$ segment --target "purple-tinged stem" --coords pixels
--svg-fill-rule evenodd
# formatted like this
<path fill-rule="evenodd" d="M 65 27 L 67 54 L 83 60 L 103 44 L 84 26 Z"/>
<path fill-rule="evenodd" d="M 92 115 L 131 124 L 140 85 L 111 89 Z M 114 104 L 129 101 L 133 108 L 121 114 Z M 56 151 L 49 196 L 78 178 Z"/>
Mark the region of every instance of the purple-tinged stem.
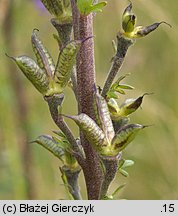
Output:
<path fill-rule="evenodd" d="M 78 93 L 78 107 L 79 113 L 84 113 L 94 119 L 93 102 L 93 98 L 95 82 L 95 73 L 94 50 L 94 42 L 92 38 L 83 43 L 78 54 L 77 59 L 77 71 Z M 99 157 L 91 145 L 82 132 L 80 133 L 81 143 L 85 152 L 86 158 L 85 165 L 83 169 L 87 187 L 88 199 L 95 199 L 95 200 L 99 199 L 101 186 L 103 179 L 103 174 L 101 169 Z M 76 4 L 75 0 L 71 0 L 72 7 L 73 13 L 73 19 L 74 35 L 75 39 L 79 39 L 81 40 L 88 37 L 93 36 L 93 14 L 89 14 L 88 16 L 79 16 L 78 12 L 76 8 Z"/>

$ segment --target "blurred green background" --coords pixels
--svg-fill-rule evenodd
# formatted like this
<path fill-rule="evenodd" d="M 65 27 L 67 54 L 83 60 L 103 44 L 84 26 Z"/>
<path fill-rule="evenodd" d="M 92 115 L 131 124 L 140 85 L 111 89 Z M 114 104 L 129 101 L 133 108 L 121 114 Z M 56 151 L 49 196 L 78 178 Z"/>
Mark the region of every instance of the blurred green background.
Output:
<path fill-rule="evenodd" d="M 154 94 L 145 98 L 141 109 L 131 116 L 131 123 L 151 124 L 155 125 L 143 131 L 122 154 L 125 159 L 131 159 L 135 161 L 135 165 L 128 169 L 130 176 L 125 178 L 118 174 L 110 190 L 111 193 L 119 184 L 128 183 L 117 198 L 132 199 L 178 199 L 178 82 L 178 5 L 176 0 L 161 0 L 157 1 L 151 0 L 133 0 L 134 11 L 137 15 L 139 25 L 148 25 L 154 22 L 166 21 L 172 25 L 171 29 L 165 25 L 161 25 L 159 29 L 144 39 L 137 40 L 136 44 L 130 48 L 120 74 L 131 73 L 125 82 L 136 87 L 134 91 L 127 91 L 127 98 L 137 97 L 146 92 L 154 92 Z M 0 125 L 0 199 L 56 199 L 67 198 L 60 176 L 59 168 L 60 162 L 44 149 L 37 145 L 27 143 L 33 140 L 39 135 L 46 134 L 52 134 L 52 130 L 57 129 L 50 117 L 47 105 L 41 96 L 10 60 L 6 58 L 5 53 L 15 56 L 26 54 L 33 57 L 30 39 L 33 28 L 38 28 L 40 36 L 56 60 L 58 53 L 57 45 L 51 34 L 56 33 L 49 21 L 51 17 L 49 13 L 42 10 L 35 5 L 33 0 L 0 0 Z M 96 14 L 94 27 L 97 80 L 98 84 L 102 86 L 111 65 L 110 61 L 113 54 L 111 42 L 120 28 L 121 20 L 121 15 L 128 2 L 127 0 L 108 0 L 108 4 L 102 13 Z M 66 89 L 66 98 L 63 111 L 68 114 L 76 114 L 75 101 L 73 94 L 70 89 Z M 84 181 L 82 175 L 80 180 L 82 193 L 85 199 L 86 198 Z M 69 124 L 77 135 L 77 127 L 69 120 Z M 14 2 L 10 11 L 8 8 L 8 2 Z M 121 96 L 120 103 L 125 99 Z"/>

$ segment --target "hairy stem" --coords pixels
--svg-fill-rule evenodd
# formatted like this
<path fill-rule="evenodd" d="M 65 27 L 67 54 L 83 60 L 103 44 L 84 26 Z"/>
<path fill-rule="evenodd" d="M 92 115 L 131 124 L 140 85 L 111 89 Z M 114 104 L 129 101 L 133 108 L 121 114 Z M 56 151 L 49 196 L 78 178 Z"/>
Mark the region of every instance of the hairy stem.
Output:
<path fill-rule="evenodd" d="M 81 155 L 80 154 L 80 150 L 79 148 L 76 140 L 68 126 L 65 122 L 62 116 L 60 115 L 58 110 L 59 106 L 61 106 L 64 96 L 65 95 L 61 94 L 59 95 L 54 95 L 49 97 L 45 97 L 46 102 L 47 101 L 51 115 L 54 121 L 58 127 L 66 136 L 68 140 L 72 146 L 72 148 L 74 151 L 75 156 L 78 162 L 82 167 L 83 164 L 83 159 Z"/>
<path fill-rule="evenodd" d="M 78 107 L 79 113 L 85 113 L 89 116 L 94 119 L 93 102 L 93 98 L 95 82 L 95 75 L 94 52 L 94 45 L 93 38 L 92 38 L 83 43 L 78 54 L 77 59 L 77 70 L 78 92 Z M 100 166 L 100 160 L 97 154 L 94 150 L 91 145 L 83 134 L 84 133 L 80 132 L 81 146 L 82 144 L 86 157 L 86 162 L 83 168 L 87 189 L 88 199 L 99 199 L 100 190 L 103 179 L 103 175 L 102 170 Z M 77 11 L 76 4 L 75 0 L 71 0 L 73 13 L 73 23 L 74 31 L 76 39 L 84 39 L 93 35 L 93 14 L 86 16 L 79 16 Z"/>
<path fill-rule="evenodd" d="M 63 47 L 64 45 L 65 47 L 66 43 L 68 43 L 71 39 L 72 27 L 72 23 L 70 22 L 64 23 L 58 22 L 60 21 L 54 18 L 52 19 L 51 20 L 52 25 L 56 28 L 56 29 L 58 33 L 58 35 L 61 41 Z"/>
<path fill-rule="evenodd" d="M 82 166 L 84 162 L 84 158 L 82 158 L 81 154 L 76 141 L 72 133 L 65 122 L 64 121 L 61 115 L 59 115 L 57 108 L 58 104 L 62 103 L 63 99 L 63 95 L 59 95 L 52 98 L 48 98 L 50 111 L 56 124 L 65 134 L 71 144 L 73 148 L 73 154 L 77 160 L 80 165 Z M 56 29 L 58 33 L 59 39 L 59 50 L 66 46 L 66 44 L 70 42 L 72 39 L 72 30 L 73 26 L 72 22 L 63 23 L 59 22 L 59 20 L 53 18 L 51 21 L 52 24 Z M 78 178 L 80 171 L 80 170 L 75 171 L 68 169 L 65 168 L 65 166 L 60 169 L 63 176 L 64 173 L 66 180 L 67 178 L 67 185 L 68 191 L 72 196 L 75 199 L 81 199 L 80 191 L 78 185 Z M 71 73 L 71 79 L 73 91 L 77 100 L 77 94 L 77 83 L 76 70 L 74 66 Z"/>
<path fill-rule="evenodd" d="M 77 0 L 71 0 L 72 13 L 73 21 L 73 25 L 74 37 L 77 41 L 79 38 L 79 12 L 77 8 L 76 1 Z"/>
<path fill-rule="evenodd" d="M 109 158 L 110 157 L 102 158 L 102 161 L 105 168 L 105 172 L 104 179 L 101 189 L 100 198 L 103 199 L 104 199 L 107 194 L 109 187 L 111 184 L 111 183 L 114 179 L 116 175 L 118 168 L 118 164 L 122 154 L 120 153 L 117 157 Z"/>
<path fill-rule="evenodd" d="M 73 21 L 73 25 L 74 39 L 77 40 L 79 39 L 79 12 L 77 8 L 76 1 L 77 0 L 71 0 L 72 13 Z M 71 79 L 73 87 L 73 90 L 75 94 L 76 99 L 78 100 L 78 86 L 77 79 L 76 68 L 73 68 L 72 74 L 71 75 Z"/>
<path fill-rule="evenodd" d="M 124 38 L 121 33 L 118 33 L 117 38 L 117 51 L 114 57 L 113 58 L 111 67 L 107 78 L 102 91 L 102 96 L 105 98 L 112 84 L 114 79 L 116 76 L 122 65 L 126 54 L 128 49 L 133 43 L 133 41 L 129 39 Z"/>
<path fill-rule="evenodd" d="M 81 197 L 79 189 L 78 181 L 78 177 L 81 170 L 80 169 L 76 170 L 72 170 L 65 166 L 64 166 L 60 168 L 60 170 L 63 176 L 64 174 L 65 176 L 67 181 L 66 184 L 67 184 L 68 190 L 72 196 L 74 200 L 81 200 Z"/>

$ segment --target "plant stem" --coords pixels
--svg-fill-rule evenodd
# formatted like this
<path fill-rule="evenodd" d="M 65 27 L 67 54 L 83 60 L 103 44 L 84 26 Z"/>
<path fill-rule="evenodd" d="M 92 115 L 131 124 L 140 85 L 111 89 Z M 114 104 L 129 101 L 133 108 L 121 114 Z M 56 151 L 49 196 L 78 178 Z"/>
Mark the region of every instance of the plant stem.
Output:
<path fill-rule="evenodd" d="M 117 38 L 117 51 L 112 61 L 112 64 L 107 78 L 102 91 L 102 96 L 105 98 L 111 86 L 113 81 L 116 76 L 122 65 L 126 54 L 128 49 L 133 43 L 133 41 L 129 39 L 124 38 L 121 33 L 118 33 Z"/>
<path fill-rule="evenodd" d="M 72 170 L 65 166 L 64 166 L 60 168 L 60 170 L 63 176 L 64 174 L 65 176 L 67 181 L 66 183 L 68 187 L 68 190 L 74 199 L 75 200 L 81 200 L 81 197 L 78 184 L 78 177 L 81 170 L 80 169 L 76 170 Z"/>
<path fill-rule="evenodd" d="M 109 187 L 111 183 L 114 179 L 116 175 L 118 169 L 118 165 L 119 161 L 121 158 L 122 154 L 120 153 L 117 157 L 109 158 L 110 157 L 102 158 L 102 161 L 105 167 L 105 174 L 103 184 L 102 183 L 100 198 L 103 199 L 106 195 L 108 191 Z"/>
<path fill-rule="evenodd" d="M 84 113 L 94 119 L 93 102 L 93 98 L 95 82 L 95 75 L 94 52 L 94 45 L 93 38 L 92 38 L 83 43 L 78 54 L 77 59 L 77 70 L 78 92 L 78 107 L 79 113 Z M 81 144 L 83 147 L 86 157 L 86 162 L 83 168 L 87 189 L 88 199 L 95 199 L 95 200 L 99 199 L 100 190 L 103 179 L 103 174 L 100 165 L 100 161 L 99 157 L 89 142 L 80 130 Z M 73 13 L 73 24 L 74 30 L 75 36 L 74 34 L 75 39 L 79 39 L 82 40 L 93 35 L 93 14 L 86 16 L 79 16 L 77 10 L 75 0 L 71 0 L 72 7 Z M 78 22 L 78 17 L 80 18 Z"/>
<path fill-rule="evenodd" d="M 48 98 L 44 98 L 48 101 L 49 108 L 54 121 L 58 127 L 62 130 L 71 144 L 72 146 L 73 152 L 70 153 L 74 155 L 77 160 L 80 166 L 83 166 L 85 160 L 83 158 L 77 143 L 72 133 L 65 122 L 64 121 L 62 117 L 58 112 L 58 104 L 60 107 L 65 96 L 62 94 L 60 95 L 56 95 L 52 97 Z M 75 200 L 81 199 L 80 190 L 79 191 L 78 181 L 78 177 L 81 170 L 82 169 L 76 170 L 72 170 L 63 166 L 64 167 L 60 168 L 63 178 L 67 180 L 66 184 L 66 188 Z M 53 18 L 51 21 L 52 24 L 56 29 L 58 33 L 59 39 L 59 50 L 60 50 L 67 45 L 66 44 L 70 42 L 72 39 L 72 27 L 73 29 L 72 21 L 70 22 L 59 22 L 59 20 Z M 71 78 L 72 86 L 76 99 L 78 99 L 77 92 L 77 82 L 76 69 L 74 66 L 71 73 Z"/>
<path fill-rule="evenodd" d="M 72 88 L 75 95 L 76 100 L 78 100 L 78 92 L 77 87 L 78 89 L 77 79 L 76 68 L 74 65 L 72 71 L 71 76 Z"/>
<path fill-rule="evenodd" d="M 63 47 L 71 40 L 72 27 L 72 23 L 70 22 L 64 23 L 58 22 L 60 21 L 54 18 L 51 19 L 51 24 L 55 27 L 57 31 Z"/>
<path fill-rule="evenodd" d="M 79 12 L 77 8 L 76 1 L 77 0 L 71 0 L 72 13 L 73 21 L 73 25 L 74 37 L 77 41 L 79 38 Z"/>
<path fill-rule="evenodd" d="M 65 122 L 62 116 L 59 114 L 58 107 L 61 106 L 62 102 L 63 102 L 64 96 L 65 95 L 62 94 L 58 95 L 54 95 L 49 97 L 45 97 L 46 102 L 47 101 L 51 115 L 54 121 L 58 127 L 66 136 L 68 140 L 71 144 L 74 151 L 75 156 L 80 165 L 82 166 L 84 162 L 82 155 L 80 155 L 80 150 L 78 146 L 77 142 L 71 131 Z"/>

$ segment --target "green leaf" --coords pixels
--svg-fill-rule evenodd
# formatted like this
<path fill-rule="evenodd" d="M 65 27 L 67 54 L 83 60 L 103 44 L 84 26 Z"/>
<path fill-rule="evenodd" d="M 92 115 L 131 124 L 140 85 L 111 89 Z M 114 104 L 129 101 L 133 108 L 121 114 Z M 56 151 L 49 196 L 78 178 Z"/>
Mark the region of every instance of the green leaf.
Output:
<path fill-rule="evenodd" d="M 111 195 L 106 195 L 108 196 L 104 196 L 103 200 L 113 200 L 113 196 Z"/>
<path fill-rule="evenodd" d="M 65 156 L 65 164 L 70 170 L 74 170 L 78 168 L 78 164 L 76 159 L 72 154 L 71 149 L 66 149 Z"/>
<path fill-rule="evenodd" d="M 121 85 L 120 83 L 119 88 L 130 90 L 133 90 L 135 88 L 133 86 L 125 84 L 123 84 Z"/>
<path fill-rule="evenodd" d="M 130 160 L 121 159 L 119 162 L 118 170 L 123 176 L 128 177 L 129 176 L 128 172 L 124 170 L 124 168 L 129 167 L 134 165 L 134 161 Z"/>
<path fill-rule="evenodd" d="M 60 143 L 60 147 L 65 151 L 69 148 L 68 142 L 62 140 L 58 138 L 53 136 L 52 138 L 54 138 L 52 139 L 58 143 Z"/>
<path fill-rule="evenodd" d="M 37 37 L 36 31 L 40 31 L 38 29 L 34 29 L 31 37 L 31 41 L 33 50 L 37 60 L 37 62 L 40 68 L 44 70 L 46 72 L 47 76 L 52 77 L 54 75 L 55 67 L 54 62 L 49 52 L 43 44 L 41 40 Z"/>
<path fill-rule="evenodd" d="M 141 96 L 135 99 L 131 98 L 132 99 L 128 99 L 120 106 L 120 110 L 118 114 L 121 116 L 127 116 L 134 112 L 141 106 L 144 96 L 149 95 L 152 93 L 146 93 Z"/>
<path fill-rule="evenodd" d="M 80 12 L 80 14 L 87 16 L 88 15 L 92 12 L 99 12 L 97 11 L 101 12 L 103 7 L 106 6 L 107 2 L 106 1 L 98 3 L 94 5 L 93 4 L 93 0 L 77 0 L 77 5 Z"/>
<path fill-rule="evenodd" d="M 132 14 L 131 14 L 127 16 L 126 15 L 122 23 L 123 30 L 127 33 L 132 32 L 134 29 L 135 24 L 136 20 L 136 16 Z"/>
<path fill-rule="evenodd" d="M 127 117 L 122 117 L 115 115 L 116 116 L 112 116 L 113 123 L 115 130 L 116 131 L 117 131 L 124 126 L 125 126 L 129 123 L 130 119 Z"/>
<path fill-rule="evenodd" d="M 49 89 L 49 80 L 46 74 L 37 64 L 34 60 L 29 57 L 24 55 L 23 56 L 15 57 L 11 57 L 6 54 L 9 58 L 13 59 L 14 61 L 23 73 L 27 78 L 41 94 L 46 95 Z"/>
<path fill-rule="evenodd" d="M 110 90 L 107 94 L 107 98 L 110 99 L 108 98 L 118 99 L 120 97 L 114 92 L 116 91 Z"/>
<path fill-rule="evenodd" d="M 132 160 L 125 160 L 123 166 L 122 164 L 122 168 L 124 168 L 129 167 L 134 165 L 134 161 Z"/>
<path fill-rule="evenodd" d="M 124 90 L 120 89 L 119 85 L 118 87 L 114 88 L 115 91 L 121 94 L 126 94 Z"/>
<path fill-rule="evenodd" d="M 120 76 L 115 83 L 116 85 L 116 83 L 119 84 L 120 84 L 120 82 L 128 76 L 131 74 L 129 73 L 126 74 L 121 76 Z"/>
<path fill-rule="evenodd" d="M 118 169 L 120 169 L 123 165 L 125 161 L 126 160 L 122 159 L 119 161 Z"/>
<path fill-rule="evenodd" d="M 53 131 L 53 133 L 54 133 L 60 137 L 64 139 L 67 139 L 65 135 L 62 131 Z"/>
<path fill-rule="evenodd" d="M 77 54 L 81 45 L 82 41 L 76 40 L 74 41 L 70 41 L 61 51 L 59 55 L 56 67 L 55 74 L 55 80 L 61 87 L 62 88 L 66 87 L 70 79 L 73 66 L 74 66 Z"/>
<path fill-rule="evenodd" d="M 118 196 L 120 192 L 126 185 L 127 184 L 122 184 L 124 185 L 120 185 L 113 193 L 113 194 L 105 196 L 104 199 L 105 200 L 113 200 Z"/>
<path fill-rule="evenodd" d="M 117 196 L 118 196 L 118 195 L 122 189 L 127 185 L 125 184 L 120 185 L 113 193 L 112 196 L 113 198 Z"/>
<path fill-rule="evenodd" d="M 120 168 L 119 171 L 124 177 L 129 177 L 129 173 L 126 171 Z"/>
<path fill-rule="evenodd" d="M 55 156 L 61 160 L 63 162 L 64 162 L 63 157 L 65 154 L 62 143 L 60 142 L 56 142 L 51 136 L 43 135 L 41 136 L 40 136 L 34 141 L 32 142 L 37 142 L 35 143 L 39 144 L 45 148 L 49 151 Z"/>
<path fill-rule="evenodd" d="M 125 74 L 127 75 L 120 76 L 115 83 L 113 83 L 111 87 L 109 92 L 117 92 L 121 94 L 125 94 L 125 91 L 122 89 L 125 89 L 130 90 L 135 88 L 131 86 L 126 84 L 120 84 L 120 82 L 127 76 L 131 74 Z"/>
<path fill-rule="evenodd" d="M 116 152 L 116 155 L 121 151 L 126 148 L 126 147 L 129 143 L 133 141 L 133 140 L 136 136 L 138 132 L 142 129 L 146 127 L 147 126 L 145 126 L 138 124 L 131 124 L 124 126 L 120 129 L 119 130 L 115 136 L 112 141 L 113 148 Z"/>
<path fill-rule="evenodd" d="M 93 119 L 92 119 L 87 115 L 83 113 L 79 114 L 81 115 L 75 116 L 70 116 L 64 115 L 64 116 L 69 118 L 75 121 L 76 123 L 84 133 L 88 140 L 89 141 L 90 141 L 94 148 L 100 152 L 102 152 L 103 148 L 105 148 L 108 144 L 106 137 L 104 133 L 101 129 L 95 122 Z"/>
<path fill-rule="evenodd" d="M 61 131 L 53 131 L 54 134 L 58 135 L 58 137 L 53 137 L 57 142 L 61 142 L 62 145 L 63 143 L 63 147 L 66 151 L 70 151 L 71 147 L 71 145 L 64 133 Z"/>
<path fill-rule="evenodd" d="M 107 4 L 107 2 L 105 1 L 103 2 L 101 2 L 91 6 L 88 12 L 88 13 L 95 12 L 102 12 L 103 6 L 104 8 Z"/>
<path fill-rule="evenodd" d="M 117 102 L 114 98 L 111 98 L 109 99 L 107 105 L 108 103 L 108 108 L 111 114 L 115 114 L 114 115 L 118 113 L 120 109 Z"/>
<path fill-rule="evenodd" d="M 77 6 L 81 14 L 86 15 L 87 15 L 87 13 L 90 7 L 92 6 L 93 0 L 77 0 Z"/>
<path fill-rule="evenodd" d="M 63 1 L 61 0 L 41 0 L 44 5 L 46 8 L 51 14 L 56 16 L 57 17 L 62 15 L 64 10 L 64 8 Z"/>

